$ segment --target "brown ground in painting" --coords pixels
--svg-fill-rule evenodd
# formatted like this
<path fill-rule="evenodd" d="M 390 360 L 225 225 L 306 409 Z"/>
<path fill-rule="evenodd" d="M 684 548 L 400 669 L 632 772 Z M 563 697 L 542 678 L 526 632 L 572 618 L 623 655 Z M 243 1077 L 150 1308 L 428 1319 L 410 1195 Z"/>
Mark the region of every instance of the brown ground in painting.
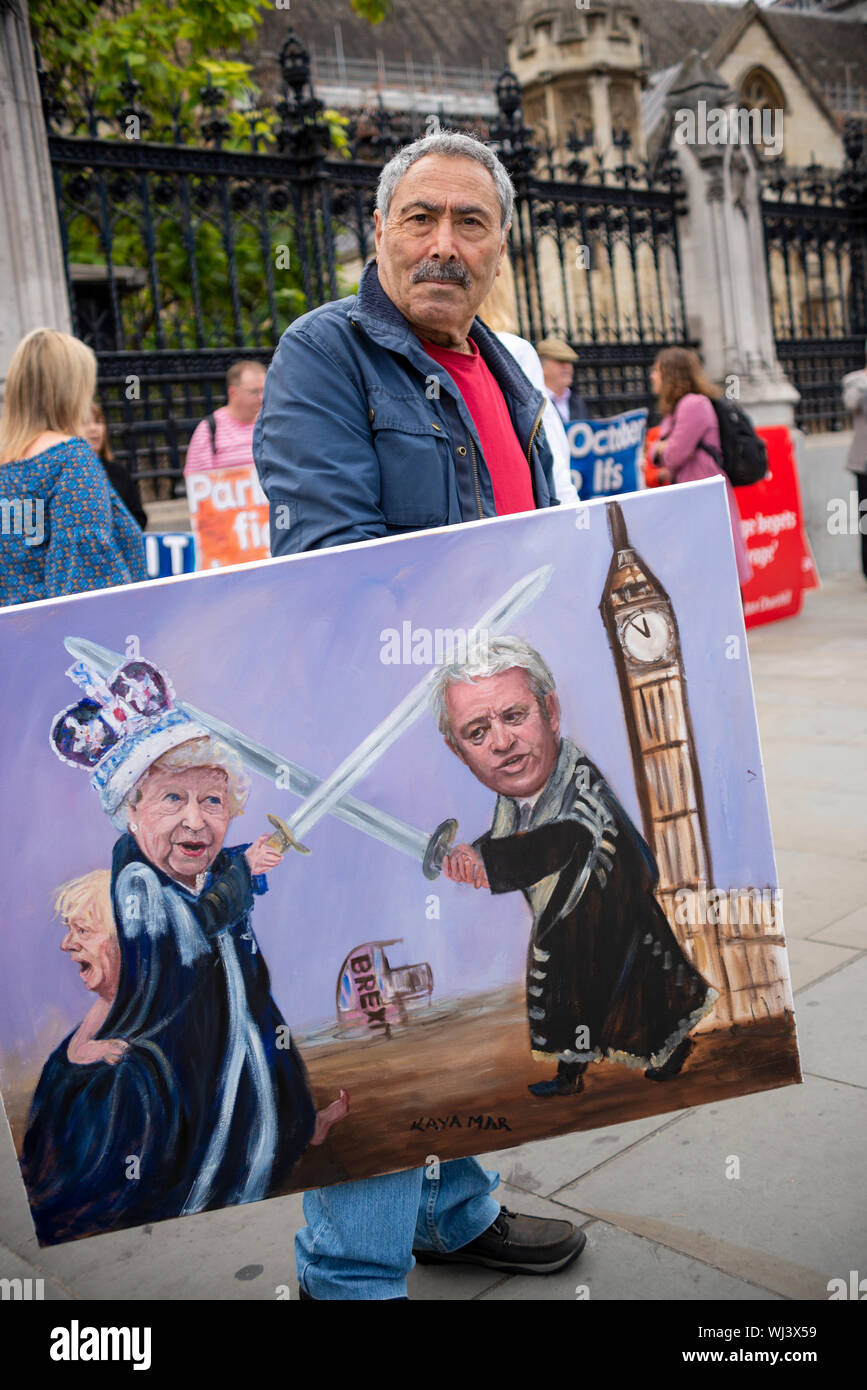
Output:
<path fill-rule="evenodd" d="M 536 1062 L 530 1056 L 524 990 L 519 986 L 501 992 L 442 1002 L 434 1009 L 420 1012 L 391 1038 L 306 1040 L 297 1036 L 318 1107 L 335 1100 L 341 1085 L 351 1093 L 351 1113 L 332 1129 L 323 1147 L 308 1149 L 293 1173 L 291 1191 L 422 1165 L 429 1154 L 444 1160 L 508 1147 L 570 1131 L 589 1129 L 788 1084 L 801 1079 L 792 1016 L 695 1035 L 696 1045 L 681 1075 L 663 1083 L 648 1081 L 641 1071 L 605 1062 L 589 1065 L 582 1095 L 562 1098 L 534 1098 L 527 1084 L 555 1075 L 556 1065 Z M 7 1113 L 19 1153 L 33 1086 L 6 1096 Z"/>
<path fill-rule="evenodd" d="M 641 1071 L 604 1062 L 588 1066 L 583 1093 L 574 1097 L 536 1098 L 526 1089 L 530 1083 L 555 1075 L 556 1065 L 536 1062 L 530 1057 L 524 991 L 518 987 L 495 995 L 454 1001 L 453 1010 L 423 1022 L 423 1013 L 393 1038 L 299 1044 L 307 1064 L 316 1101 L 321 1107 L 336 1097 L 339 1085 L 351 1092 L 351 1114 L 332 1129 L 324 1146 L 307 1151 L 294 1172 L 293 1190 L 422 1164 L 434 1153 L 441 1160 L 503 1148 L 570 1131 L 588 1129 L 800 1081 L 792 1016 L 696 1035 L 696 1045 L 679 1077 L 661 1083 L 647 1080 Z"/>

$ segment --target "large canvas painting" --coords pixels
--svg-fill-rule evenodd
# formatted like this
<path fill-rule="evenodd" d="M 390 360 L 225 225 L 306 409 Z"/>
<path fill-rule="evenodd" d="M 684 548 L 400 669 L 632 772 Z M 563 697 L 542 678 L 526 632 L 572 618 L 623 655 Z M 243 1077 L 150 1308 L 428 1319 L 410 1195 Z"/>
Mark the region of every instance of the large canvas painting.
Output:
<path fill-rule="evenodd" d="M 4 672 L 2 840 L 4 970 L 0 982 L 0 1083 L 38 1236 L 46 1244 L 601 1126 L 800 1080 L 780 901 L 724 487 L 712 481 L 37 604 L 0 612 L 0 658 Z"/>

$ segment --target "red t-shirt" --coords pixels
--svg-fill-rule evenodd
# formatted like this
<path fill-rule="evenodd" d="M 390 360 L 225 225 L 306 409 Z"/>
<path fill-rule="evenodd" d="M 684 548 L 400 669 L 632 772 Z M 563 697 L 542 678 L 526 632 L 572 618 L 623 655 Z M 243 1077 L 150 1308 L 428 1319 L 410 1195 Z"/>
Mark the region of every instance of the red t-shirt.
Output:
<path fill-rule="evenodd" d="M 474 342 L 468 339 L 472 355 L 440 347 L 426 340 L 421 340 L 425 351 L 449 373 L 460 391 L 476 427 L 492 481 L 496 513 L 501 516 L 535 509 L 530 467 L 516 435 L 503 394 Z"/>

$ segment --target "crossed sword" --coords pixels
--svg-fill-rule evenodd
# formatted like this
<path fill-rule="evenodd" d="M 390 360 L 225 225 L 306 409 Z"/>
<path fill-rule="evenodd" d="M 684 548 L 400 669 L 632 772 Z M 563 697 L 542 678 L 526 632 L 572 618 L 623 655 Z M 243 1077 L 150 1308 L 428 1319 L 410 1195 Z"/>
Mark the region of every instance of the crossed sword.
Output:
<path fill-rule="evenodd" d="M 328 813 L 357 829 L 422 863 L 424 875 L 432 881 L 439 875 L 444 857 L 452 847 L 459 824 L 452 818 L 443 821 L 432 833 L 426 833 L 348 794 L 353 787 L 425 709 L 438 668 L 434 668 L 325 779 L 321 779 L 291 760 L 259 744 L 230 725 L 186 701 L 174 701 L 192 720 L 206 727 L 237 752 L 248 767 L 304 800 L 286 823 L 274 815 L 267 816 L 276 830 L 270 841 L 281 854 L 291 847 L 309 854 L 301 839 Z M 554 567 L 549 565 L 526 574 L 487 610 L 467 635 L 467 650 L 481 639 L 506 633 L 516 617 L 534 604 L 549 584 Z M 108 677 L 129 659 L 87 639 L 68 637 L 63 644 L 74 658 L 85 662 L 101 676 Z"/>

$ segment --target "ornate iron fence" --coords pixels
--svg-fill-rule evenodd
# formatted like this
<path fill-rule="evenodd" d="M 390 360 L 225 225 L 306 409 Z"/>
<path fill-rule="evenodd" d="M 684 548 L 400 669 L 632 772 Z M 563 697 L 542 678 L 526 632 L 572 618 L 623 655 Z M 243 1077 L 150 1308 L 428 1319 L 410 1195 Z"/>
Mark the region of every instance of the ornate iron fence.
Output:
<path fill-rule="evenodd" d="M 801 395 L 796 420 L 806 430 L 836 430 L 848 427 L 839 385 L 845 373 L 864 366 L 867 331 L 867 161 L 865 157 L 863 128 L 852 120 L 844 129 L 845 167 L 834 176 L 814 164 L 803 171 L 773 171 L 768 177 L 762 203 L 767 268 L 777 351 L 782 366 Z"/>
<path fill-rule="evenodd" d="M 99 363 L 99 388 L 117 453 L 140 479 L 161 480 L 163 494 L 179 484 L 188 437 L 198 420 L 222 400 L 222 379 L 229 364 L 242 357 L 267 362 L 283 330 L 298 314 L 352 290 L 373 248 L 372 213 L 379 170 L 395 150 L 426 124 L 418 113 L 371 112 L 350 121 L 341 151 L 310 84 L 309 59 L 300 41 L 291 32 L 280 53 L 282 97 L 271 110 L 228 111 L 218 89 L 203 90 L 198 130 L 184 125 L 177 112 L 152 113 L 141 107 L 139 85 L 128 78 L 121 112 L 100 111 L 95 93 L 83 93 L 80 119 L 73 121 L 38 61 L 74 328 L 95 349 Z M 514 177 L 518 198 L 510 245 L 522 334 L 532 339 L 558 333 L 579 352 L 578 384 L 595 414 L 650 401 L 648 371 L 658 347 L 685 340 L 685 319 L 677 234 L 680 192 L 671 162 L 653 172 L 630 163 L 628 137 L 620 136 L 621 164 L 614 171 L 582 159 L 585 144 L 573 131 L 566 168 L 559 167 L 553 151 L 536 149 L 521 121 L 520 87 L 509 72 L 497 83 L 498 120 L 477 132 L 498 149 Z"/>
<path fill-rule="evenodd" d="M 499 118 L 490 135 L 512 177 L 517 195 L 510 245 L 519 309 L 520 333 L 534 341 L 551 335 L 566 338 L 580 356 L 575 380 L 593 415 L 654 403 L 649 385 L 649 370 L 660 348 L 688 342 L 677 221 L 686 204 L 675 157 L 668 150 L 655 162 L 631 163 L 631 138 L 624 128 L 614 138 L 621 162 L 611 169 L 598 154 L 586 159 L 588 143 L 574 127 L 565 142 L 569 158 L 563 162 L 554 147 L 537 148 L 522 121 L 521 90 L 514 75 L 506 71 L 497 82 Z"/>

